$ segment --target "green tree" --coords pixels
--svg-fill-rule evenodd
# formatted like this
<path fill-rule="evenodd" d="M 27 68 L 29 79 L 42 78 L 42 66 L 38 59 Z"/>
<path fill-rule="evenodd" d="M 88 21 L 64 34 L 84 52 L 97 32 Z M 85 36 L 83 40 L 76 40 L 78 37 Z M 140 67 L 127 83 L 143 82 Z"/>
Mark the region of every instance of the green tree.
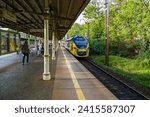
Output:
<path fill-rule="evenodd" d="M 134 55 L 135 50 L 142 48 L 142 42 L 146 43 L 147 47 L 146 45 L 147 49 L 149 46 L 149 39 L 148 26 L 150 22 L 148 20 L 150 15 L 149 8 L 149 4 L 143 0 L 131 0 L 125 1 L 127 0 L 120 0 L 122 1 L 118 1 L 116 5 L 112 6 L 111 4 L 110 15 L 110 37 L 112 41 L 116 42 L 118 46 L 117 46 L 119 51 L 118 51 L 119 53 L 121 49 L 125 51 L 121 53 L 129 53 L 129 55 L 130 57 L 132 53 Z M 140 41 L 137 41 L 137 38 L 140 38 Z M 121 47 L 120 45 L 121 43 Z M 140 48 L 139 46 L 140 44 Z"/>
<path fill-rule="evenodd" d="M 78 23 L 76 23 L 72 26 L 71 31 L 70 29 L 68 33 L 69 37 L 71 37 L 75 35 L 80 35 L 81 33 L 82 27 L 83 26 Z"/>

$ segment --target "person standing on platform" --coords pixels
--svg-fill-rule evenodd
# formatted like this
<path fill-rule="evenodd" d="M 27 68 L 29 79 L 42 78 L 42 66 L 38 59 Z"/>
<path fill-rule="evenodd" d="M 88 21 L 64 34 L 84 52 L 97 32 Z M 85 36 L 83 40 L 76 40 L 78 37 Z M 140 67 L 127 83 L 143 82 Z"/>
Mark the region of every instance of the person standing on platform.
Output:
<path fill-rule="evenodd" d="M 29 55 L 30 51 L 26 40 L 25 42 L 22 46 L 22 50 L 23 56 L 22 64 L 24 65 L 25 61 L 25 56 L 26 58 L 26 62 L 29 63 Z"/>
<path fill-rule="evenodd" d="M 44 44 L 42 44 L 41 49 L 41 55 L 44 55 Z"/>
<path fill-rule="evenodd" d="M 37 55 L 39 55 L 39 45 L 36 46 L 37 51 Z"/>

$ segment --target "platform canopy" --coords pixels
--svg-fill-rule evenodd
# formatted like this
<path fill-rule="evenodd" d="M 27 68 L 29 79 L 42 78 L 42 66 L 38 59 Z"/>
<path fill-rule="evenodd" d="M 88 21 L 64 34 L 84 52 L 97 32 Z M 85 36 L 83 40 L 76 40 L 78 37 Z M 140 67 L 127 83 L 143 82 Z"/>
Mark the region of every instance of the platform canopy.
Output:
<path fill-rule="evenodd" d="M 44 0 L 0 0 L 0 26 L 7 27 L 13 29 L 31 34 L 38 36 L 43 36 L 44 20 L 45 12 L 44 14 L 45 6 Z M 58 34 L 58 38 L 61 39 L 71 27 L 72 25 L 84 9 L 89 2 L 91 0 L 49 0 L 49 22 L 50 20 L 49 29 L 50 34 L 51 36 L 52 26 L 52 19 L 56 20 L 55 21 L 55 28 Z"/>

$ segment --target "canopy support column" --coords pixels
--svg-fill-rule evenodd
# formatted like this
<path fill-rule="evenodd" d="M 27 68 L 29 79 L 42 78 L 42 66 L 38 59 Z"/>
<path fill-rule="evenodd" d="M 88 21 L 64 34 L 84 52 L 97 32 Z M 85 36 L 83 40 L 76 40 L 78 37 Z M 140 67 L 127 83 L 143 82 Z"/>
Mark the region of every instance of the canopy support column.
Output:
<path fill-rule="evenodd" d="M 58 46 L 59 48 L 58 44 L 59 46 L 58 41 L 58 36 L 56 32 L 56 54 L 58 51 Z"/>
<path fill-rule="evenodd" d="M 57 30 L 55 33 L 55 52 L 57 55 L 58 47 L 58 39 Z"/>
<path fill-rule="evenodd" d="M 56 38 L 55 33 L 55 23 L 53 18 L 53 24 L 52 37 L 52 60 L 55 60 L 56 59 L 55 52 L 55 42 L 56 44 L 55 36 Z"/>
<path fill-rule="evenodd" d="M 30 46 L 30 37 L 31 39 L 30 34 L 29 32 L 27 35 L 26 33 L 28 41 L 28 45 Z"/>
<path fill-rule="evenodd" d="M 44 18 L 44 67 L 43 80 L 50 80 L 51 78 L 49 70 L 49 15 L 48 17 L 49 9 L 48 11 L 49 7 L 48 9 L 49 1 L 47 0 L 45 0 L 45 12 L 46 14 Z"/>

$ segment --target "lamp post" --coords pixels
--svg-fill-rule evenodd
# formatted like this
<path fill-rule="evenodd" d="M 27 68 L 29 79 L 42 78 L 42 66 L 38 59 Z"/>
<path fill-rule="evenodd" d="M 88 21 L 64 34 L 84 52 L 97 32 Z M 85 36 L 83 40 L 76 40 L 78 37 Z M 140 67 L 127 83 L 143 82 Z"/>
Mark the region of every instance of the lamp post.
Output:
<path fill-rule="evenodd" d="M 109 5 L 108 0 L 105 0 L 106 9 L 105 14 L 105 39 L 106 43 L 105 52 L 105 65 L 109 66 Z"/>

